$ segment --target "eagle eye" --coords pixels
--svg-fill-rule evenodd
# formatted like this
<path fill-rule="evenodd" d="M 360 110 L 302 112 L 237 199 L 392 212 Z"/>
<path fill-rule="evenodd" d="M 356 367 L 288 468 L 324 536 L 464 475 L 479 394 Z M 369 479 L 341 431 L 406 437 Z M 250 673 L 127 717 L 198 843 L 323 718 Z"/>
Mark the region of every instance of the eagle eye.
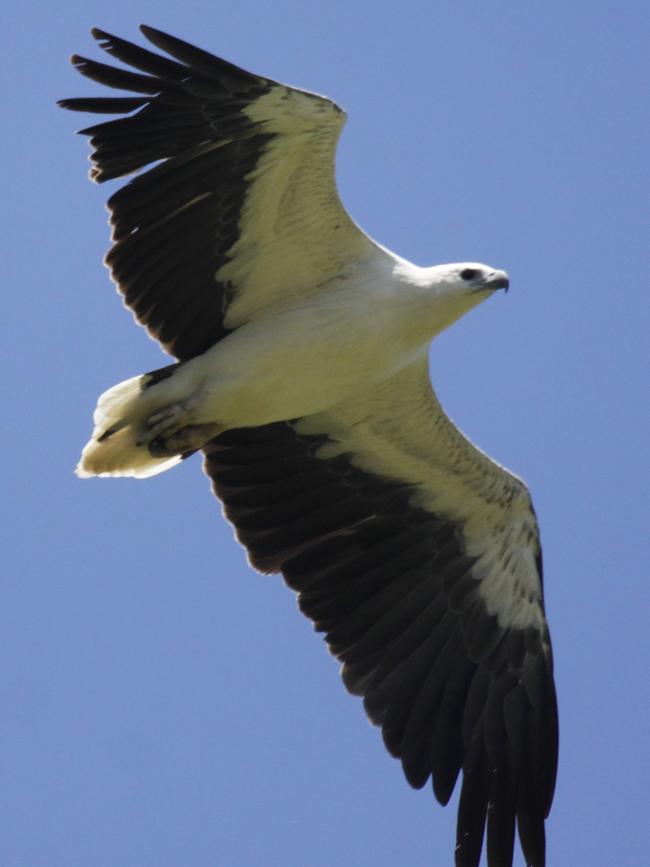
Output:
<path fill-rule="evenodd" d="M 459 273 L 462 279 L 467 281 L 472 280 L 479 276 L 480 273 L 478 269 L 466 268 Z"/>

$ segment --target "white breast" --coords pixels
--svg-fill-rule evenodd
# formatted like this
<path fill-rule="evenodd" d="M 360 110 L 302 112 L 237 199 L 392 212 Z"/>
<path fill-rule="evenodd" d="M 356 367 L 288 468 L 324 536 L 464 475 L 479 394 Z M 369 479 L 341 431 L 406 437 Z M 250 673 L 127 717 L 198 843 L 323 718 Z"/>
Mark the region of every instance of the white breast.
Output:
<path fill-rule="evenodd" d="M 204 385 L 200 413 L 200 421 L 218 421 L 234 427 L 260 425 L 279 420 L 313 414 L 358 395 L 409 365 L 425 351 L 430 336 L 415 336 L 426 300 L 422 295 L 415 296 L 406 282 L 393 276 L 393 263 L 384 256 L 368 267 L 331 283 L 326 292 L 322 286 L 313 294 L 301 298 L 300 303 L 273 307 L 243 326 L 192 363 L 200 363 Z"/>

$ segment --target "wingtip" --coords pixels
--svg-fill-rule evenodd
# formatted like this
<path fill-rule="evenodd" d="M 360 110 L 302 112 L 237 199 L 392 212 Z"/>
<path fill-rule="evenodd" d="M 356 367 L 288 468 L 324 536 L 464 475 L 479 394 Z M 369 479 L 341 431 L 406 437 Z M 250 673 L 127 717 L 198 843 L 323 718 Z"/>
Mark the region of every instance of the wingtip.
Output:
<path fill-rule="evenodd" d="M 78 110 L 75 106 L 76 101 L 77 103 L 77 98 L 63 98 L 55 101 L 55 104 L 60 108 L 66 110 L 70 110 L 74 111 Z M 76 130 L 76 134 L 82 134 L 85 132 L 82 130 Z"/>
<path fill-rule="evenodd" d="M 139 27 L 140 32 L 148 39 L 151 41 L 154 41 L 156 37 L 164 37 L 168 35 L 160 30 L 149 25 L 144 24 L 140 24 Z"/>

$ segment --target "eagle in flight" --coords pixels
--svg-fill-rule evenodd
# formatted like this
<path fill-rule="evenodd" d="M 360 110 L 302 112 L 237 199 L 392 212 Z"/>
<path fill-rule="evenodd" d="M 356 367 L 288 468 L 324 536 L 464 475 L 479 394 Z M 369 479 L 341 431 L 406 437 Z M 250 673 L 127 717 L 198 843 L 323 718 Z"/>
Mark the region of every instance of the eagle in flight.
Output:
<path fill-rule="evenodd" d="M 91 178 L 98 182 L 135 175 L 108 200 L 113 244 L 105 260 L 125 304 L 176 363 L 119 383 L 99 397 L 91 439 L 82 452 L 78 476 L 147 476 L 162 472 L 197 451 L 252 566 L 265 573 L 280 572 L 342 665 L 342 678 L 349 692 L 363 697 L 366 712 L 414 788 L 431 782 L 436 799 L 446 805 L 462 771 L 455 857 L 456 867 L 478 867 L 485 837 L 488 867 L 511 867 L 516 828 L 527 865 L 545 865 L 545 820 L 551 807 L 557 766 L 558 728 L 550 639 L 544 609 L 539 529 L 526 485 L 472 444 L 445 415 L 428 380 L 429 341 L 457 319 L 509 283 L 506 272 L 475 262 L 417 267 L 373 241 L 350 218 L 338 197 L 334 174 L 335 150 L 346 115 L 332 100 L 255 75 L 157 30 L 142 26 L 142 33 L 163 55 L 93 29 L 100 47 L 132 70 L 73 55 L 75 69 L 99 84 L 130 94 L 61 100 L 64 109 L 119 116 L 81 130 L 93 145 Z"/>

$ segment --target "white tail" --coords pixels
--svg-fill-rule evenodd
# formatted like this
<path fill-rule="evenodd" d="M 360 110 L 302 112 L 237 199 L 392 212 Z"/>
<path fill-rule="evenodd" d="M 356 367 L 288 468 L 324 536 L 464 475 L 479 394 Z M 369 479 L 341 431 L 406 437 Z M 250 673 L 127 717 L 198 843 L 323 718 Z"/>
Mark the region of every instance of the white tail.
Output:
<path fill-rule="evenodd" d="M 147 374 L 131 378 L 112 387 L 100 396 L 93 416 L 94 428 L 91 439 L 83 449 L 80 461 L 75 472 L 81 478 L 104 476 L 145 478 L 169 469 L 181 461 L 181 456 L 153 458 L 146 445 L 138 445 L 137 441 L 147 417 L 156 409 L 156 400 L 153 395 L 149 398 L 147 391 L 143 391 L 143 380 L 151 380 Z"/>

